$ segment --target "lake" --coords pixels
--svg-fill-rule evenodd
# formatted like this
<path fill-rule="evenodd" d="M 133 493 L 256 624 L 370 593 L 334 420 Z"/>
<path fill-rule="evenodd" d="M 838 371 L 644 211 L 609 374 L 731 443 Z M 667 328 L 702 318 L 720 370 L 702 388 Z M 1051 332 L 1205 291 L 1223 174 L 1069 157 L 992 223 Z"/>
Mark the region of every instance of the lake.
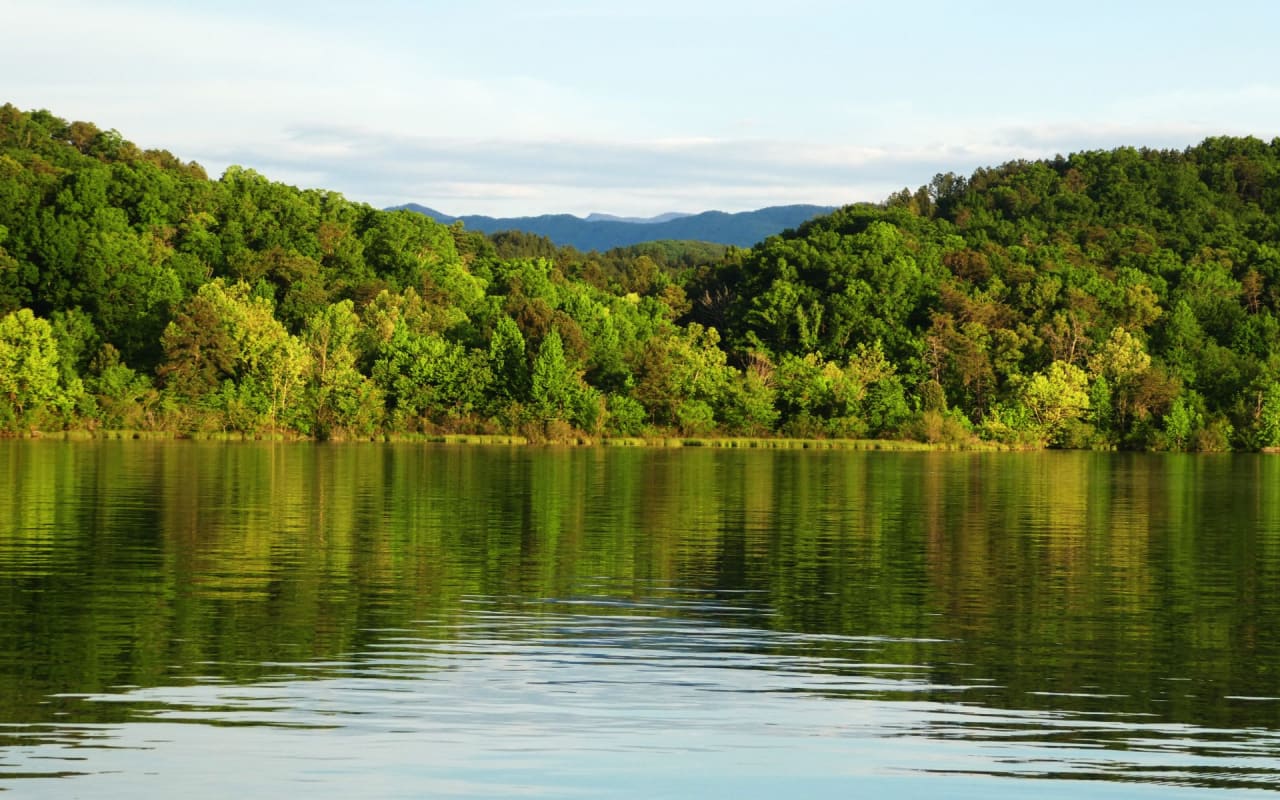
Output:
<path fill-rule="evenodd" d="M 18 797 L 508 797 L 652 798 L 657 797 L 1243 797 L 1280 791 L 1280 457 L 1071 453 L 896 453 L 820 451 L 46 441 L 0 441 L 0 638 L 0 788 Z"/>

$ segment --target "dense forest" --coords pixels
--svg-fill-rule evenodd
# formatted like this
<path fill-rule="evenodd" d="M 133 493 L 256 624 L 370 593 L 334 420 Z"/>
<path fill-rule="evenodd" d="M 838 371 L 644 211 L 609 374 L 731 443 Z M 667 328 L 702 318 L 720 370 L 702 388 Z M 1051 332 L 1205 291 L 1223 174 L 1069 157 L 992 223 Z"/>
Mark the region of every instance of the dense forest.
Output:
<path fill-rule="evenodd" d="M 851 205 L 745 249 L 671 241 L 587 254 L 526 233 L 484 234 L 407 211 L 381 211 L 326 191 L 294 189 L 237 166 L 216 179 L 165 151 L 139 149 L 114 130 L 0 106 L 0 429 L 115 429 L 347 438 L 411 432 L 518 433 L 537 440 L 666 434 L 913 439 L 941 443 L 1186 450 L 1258 449 L 1280 445 L 1280 139 L 1214 138 L 1183 151 L 1122 148 L 938 176 L 927 186 L 899 192 L 878 205 Z"/>

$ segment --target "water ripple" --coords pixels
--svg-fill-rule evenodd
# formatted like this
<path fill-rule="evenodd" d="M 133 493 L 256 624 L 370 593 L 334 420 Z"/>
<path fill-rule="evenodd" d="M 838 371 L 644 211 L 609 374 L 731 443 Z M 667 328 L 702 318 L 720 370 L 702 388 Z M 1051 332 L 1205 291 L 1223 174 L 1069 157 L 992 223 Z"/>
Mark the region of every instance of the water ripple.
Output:
<path fill-rule="evenodd" d="M 39 788 L 43 780 L 89 774 L 99 796 L 111 796 L 111 776 L 137 769 L 143 752 L 182 773 L 206 762 L 206 753 L 231 751 L 263 788 L 283 791 L 300 782 L 320 796 L 339 796 L 373 772 L 414 773 L 417 786 L 435 786 L 448 795 L 518 793 L 524 775 L 536 770 L 550 795 L 594 794 L 604 777 L 632 774 L 637 785 L 608 784 L 612 796 L 648 796 L 653 785 L 686 785 L 690 769 L 718 769 L 756 778 L 744 796 L 771 796 L 781 775 L 805 785 L 818 797 L 854 779 L 889 781 L 898 793 L 927 792 L 933 776 L 1081 781 L 1108 780 L 1120 785 L 1280 790 L 1280 735 L 1271 731 L 1218 730 L 1117 714 L 1083 714 L 1065 710 L 998 709 L 964 702 L 965 693 L 991 687 L 934 683 L 922 665 L 875 663 L 865 653 L 895 641 L 876 637 L 809 636 L 724 626 L 708 620 L 554 612 L 562 604 L 543 604 L 532 614 L 475 609 L 449 625 L 453 639 L 404 628 L 377 630 L 367 647 L 342 659 L 270 663 L 278 675 L 246 685 L 217 681 L 60 697 L 82 708 L 113 706 L 125 712 L 120 724 L 0 726 L 0 782 Z M 223 794 L 229 781 L 216 779 L 208 795 Z M 96 752 L 90 770 L 82 755 L 89 748 Z M 831 758 L 848 766 L 830 775 Z M 751 766 L 768 762 L 767 775 Z"/>

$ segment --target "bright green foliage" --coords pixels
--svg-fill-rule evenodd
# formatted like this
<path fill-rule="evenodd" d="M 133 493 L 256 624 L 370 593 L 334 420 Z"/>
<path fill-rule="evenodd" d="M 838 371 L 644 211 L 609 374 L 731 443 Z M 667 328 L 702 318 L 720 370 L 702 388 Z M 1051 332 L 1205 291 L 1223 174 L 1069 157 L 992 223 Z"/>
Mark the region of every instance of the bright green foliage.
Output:
<path fill-rule="evenodd" d="M 1045 372 L 1037 372 L 1022 386 L 1020 398 L 1041 436 L 1048 442 L 1060 442 L 1063 429 L 1068 423 L 1082 418 L 1089 408 L 1088 378 L 1083 369 L 1062 361 L 1054 361 Z"/>
<path fill-rule="evenodd" d="M 255 292 L 272 300 L 282 321 L 292 330 L 300 330 L 306 319 L 326 305 L 328 292 L 324 284 L 320 263 L 296 252 L 275 247 L 261 253 L 246 251 L 233 260 L 229 268 L 234 277 L 255 287 Z"/>
<path fill-rule="evenodd" d="M 1271 448 L 1280 447 L 1280 382 L 1272 382 L 1265 388 L 1258 413 L 1257 429 L 1260 446 Z"/>
<path fill-rule="evenodd" d="M 1169 412 L 1164 416 L 1162 444 L 1166 450 L 1187 451 L 1195 449 L 1196 436 L 1204 427 L 1203 413 L 1197 407 L 1197 398 L 1192 393 L 1175 399 Z"/>
<path fill-rule="evenodd" d="M 163 342 L 166 359 L 159 372 L 175 393 L 224 413 L 228 426 L 245 431 L 272 429 L 291 421 L 303 386 L 309 358 L 304 346 L 274 317 L 271 301 L 252 295 L 244 282 L 228 286 L 219 278 L 203 286 L 165 331 Z"/>
<path fill-rule="evenodd" d="M 530 405 L 539 421 L 567 420 L 571 417 L 578 388 L 578 380 L 566 358 L 559 332 L 553 329 L 544 338 L 533 365 L 531 378 Z"/>
<path fill-rule="evenodd" d="M 757 247 L 741 270 L 745 287 L 734 313 L 741 321 L 743 339 L 761 345 L 774 354 L 821 351 L 837 358 L 845 357 L 858 342 L 881 340 L 892 355 L 900 356 L 908 350 L 909 323 L 920 314 L 926 295 L 926 272 L 937 269 L 938 248 L 866 208 L 849 208 L 805 226 L 803 238 L 774 237 Z"/>
<path fill-rule="evenodd" d="M 899 376 L 892 375 L 875 382 L 868 387 L 867 394 L 863 404 L 863 415 L 868 435 L 886 438 L 892 438 L 896 436 L 910 417 L 910 413 L 904 388 Z"/>
<path fill-rule="evenodd" d="M 385 396 L 392 424 L 399 428 L 417 430 L 452 421 L 465 421 L 486 402 L 491 378 L 483 353 L 471 352 L 438 334 L 414 331 L 406 321 L 401 320 L 395 327 L 391 336 L 376 352 L 370 375 Z"/>
<path fill-rule="evenodd" d="M 1118 431 L 1125 432 L 1135 415 L 1142 415 L 1146 411 L 1142 404 L 1142 380 L 1151 368 L 1151 359 L 1141 341 L 1120 326 L 1111 331 L 1110 337 L 1089 361 L 1090 370 L 1093 375 L 1106 380 L 1112 391 L 1112 403 L 1115 425 Z"/>
<path fill-rule="evenodd" d="M 345 431 L 361 434 L 370 433 L 381 420 L 383 399 L 380 389 L 357 369 L 360 321 L 350 300 L 344 300 L 313 314 L 308 320 L 302 338 L 309 355 L 307 382 L 308 404 L 317 435 L 327 437 Z"/>
<path fill-rule="evenodd" d="M 1111 434 L 1115 429 L 1115 421 L 1110 384 L 1104 376 L 1099 375 L 1092 382 L 1089 392 L 1089 421 L 1104 440 L 1111 444 Z"/>
<path fill-rule="evenodd" d="M 777 403 L 782 415 L 784 431 L 793 436 L 833 436 L 858 437 L 895 431 L 906 418 L 908 413 L 900 382 L 893 364 L 887 359 L 878 340 L 870 345 L 860 342 L 844 366 L 825 360 L 819 353 L 810 353 L 802 357 L 788 354 L 782 357 L 773 378 L 777 388 Z"/>
<path fill-rule="evenodd" d="M 94 277 L 101 283 L 91 286 L 98 327 L 104 339 L 115 344 L 126 361 L 151 366 L 155 364 L 159 355 L 157 344 L 173 306 L 181 300 L 181 285 L 177 276 L 163 263 L 158 263 L 150 257 L 141 239 L 123 234 L 117 240 L 101 235 L 86 249 L 92 258 L 100 259 L 101 269 Z"/>
<path fill-rule="evenodd" d="M 810 353 L 802 357 L 787 354 L 781 358 L 776 375 L 779 402 L 785 421 L 784 429 L 789 435 L 802 437 L 822 435 L 828 422 L 838 424 L 853 435 L 858 436 L 863 432 L 857 429 L 856 406 L 863 388 L 861 384 L 849 378 L 837 364 L 826 362 L 820 354 Z"/>
<path fill-rule="evenodd" d="M 636 436 L 643 433 L 647 424 L 647 412 L 639 402 L 627 395 L 610 395 L 607 399 L 607 429 L 609 433 L 622 436 Z"/>
<path fill-rule="evenodd" d="M 1026 406 L 1019 402 L 995 403 L 984 416 L 979 429 L 983 438 L 1009 445 L 1022 446 L 1042 446 L 1047 443 L 1041 428 Z M 921 418 L 931 412 L 924 412 Z"/>
<path fill-rule="evenodd" d="M 449 230 L 422 215 L 407 211 L 395 211 L 377 215 L 363 237 L 363 255 L 376 273 L 402 288 L 414 288 L 430 299 L 437 295 L 446 304 L 468 310 L 483 296 L 484 286 L 465 270 Z"/>
<path fill-rule="evenodd" d="M 90 366 L 91 376 L 87 382 L 87 387 L 96 400 L 99 421 L 105 428 L 112 429 L 149 427 L 155 422 L 149 415 L 148 403 L 156 398 L 150 379 L 120 362 L 118 351 L 111 344 L 104 344 Z"/>
<path fill-rule="evenodd" d="M 507 314 L 501 314 L 497 320 L 489 344 L 488 362 L 494 381 L 494 393 L 500 403 L 525 402 L 529 399 L 530 387 L 529 364 L 524 337 L 515 322 Z"/>
<path fill-rule="evenodd" d="M 736 375 L 727 390 L 722 415 L 726 428 L 731 432 L 752 436 L 759 436 L 775 429 L 779 416 L 777 408 L 777 391 L 773 382 L 774 373 L 772 365 L 762 356 L 757 354 L 756 358 L 740 376 Z"/>
<path fill-rule="evenodd" d="M 64 396 L 59 386 L 59 360 L 52 327 L 48 321 L 35 316 L 30 309 L 19 309 L 0 318 L 0 421 L 8 428 L 26 425 L 32 412 L 43 405 L 57 403 Z"/>
<path fill-rule="evenodd" d="M 60 380 L 65 384 L 85 373 L 89 365 L 90 358 L 96 354 L 100 345 L 99 337 L 91 316 L 79 308 L 75 308 L 64 311 L 56 311 L 51 315 L 50 320 L 59 356 Z"/>
<path fill-rule="evenodd" d="M 682 330 L 670 330 L 648 340 L 640 357 L 637 372 L 638 380 L 633 394 L 648 410 L 652 421 L 659 425 L 680 425 L 680 407 L 688 401 L 697 401 L 714 410 L 725 402 L 733 371 L 726 365 L 726 353 L 719 348 L 719 335 L 717 330 L 694 323 Z M 701 408 L 692 411 L 686 407 L 685 416 L 703 425 L 705 414 Z"/>
<path fill-rule="evenodd" d="M 562 292 L 562 309 L 578 328 L 585 343 L 590 343 L 584 361 L 585 378 L 593 385 L 610 392 L 627 391 L 634 379 L 631 366 L 637 342 L 639 327 L 662 323 L 657 320 L 659 310 L 651 306 L 645 311 L 626 303 L 610 302 L 583 286 L 573 286 L 574 291 Z"/>
<path fill-rule="evenodd" d="M 675 415 L 678 427 L 683 434 L 691 436 L 702 436 L 711 433 L 715 428 L 716 424 L 715 413 L 709 404 L 700 400 L 686 400 L 677 407 Z"/>

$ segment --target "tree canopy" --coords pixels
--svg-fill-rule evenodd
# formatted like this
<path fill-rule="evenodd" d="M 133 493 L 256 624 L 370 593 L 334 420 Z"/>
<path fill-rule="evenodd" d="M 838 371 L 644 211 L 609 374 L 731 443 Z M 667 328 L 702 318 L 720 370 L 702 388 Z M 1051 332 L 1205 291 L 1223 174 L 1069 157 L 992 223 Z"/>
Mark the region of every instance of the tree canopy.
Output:
<path fill-rule="evenodd" d="M 691 242 L 664 242 L 586 254 L 527 233 L 482 234 L 405 211 L 380 211 L 330 192 L 289 187 L 238 166 L 215 180 L 164 150 L 142 150 L 111 129 L 0 106 L 0 425 L 7 429 L 121 426 L 345 436 L 404 431 L 521 432 L 531 436 L 685 434 L 893 437 L 960 442 L 984 439 L 1020 446 L 1249 449 L 1280 446 L 1280 140 L 1216 137 L 1182 151 L 1119 148 L 943 175 L 878 203 L 847 206 L 744 250 Z"/>

